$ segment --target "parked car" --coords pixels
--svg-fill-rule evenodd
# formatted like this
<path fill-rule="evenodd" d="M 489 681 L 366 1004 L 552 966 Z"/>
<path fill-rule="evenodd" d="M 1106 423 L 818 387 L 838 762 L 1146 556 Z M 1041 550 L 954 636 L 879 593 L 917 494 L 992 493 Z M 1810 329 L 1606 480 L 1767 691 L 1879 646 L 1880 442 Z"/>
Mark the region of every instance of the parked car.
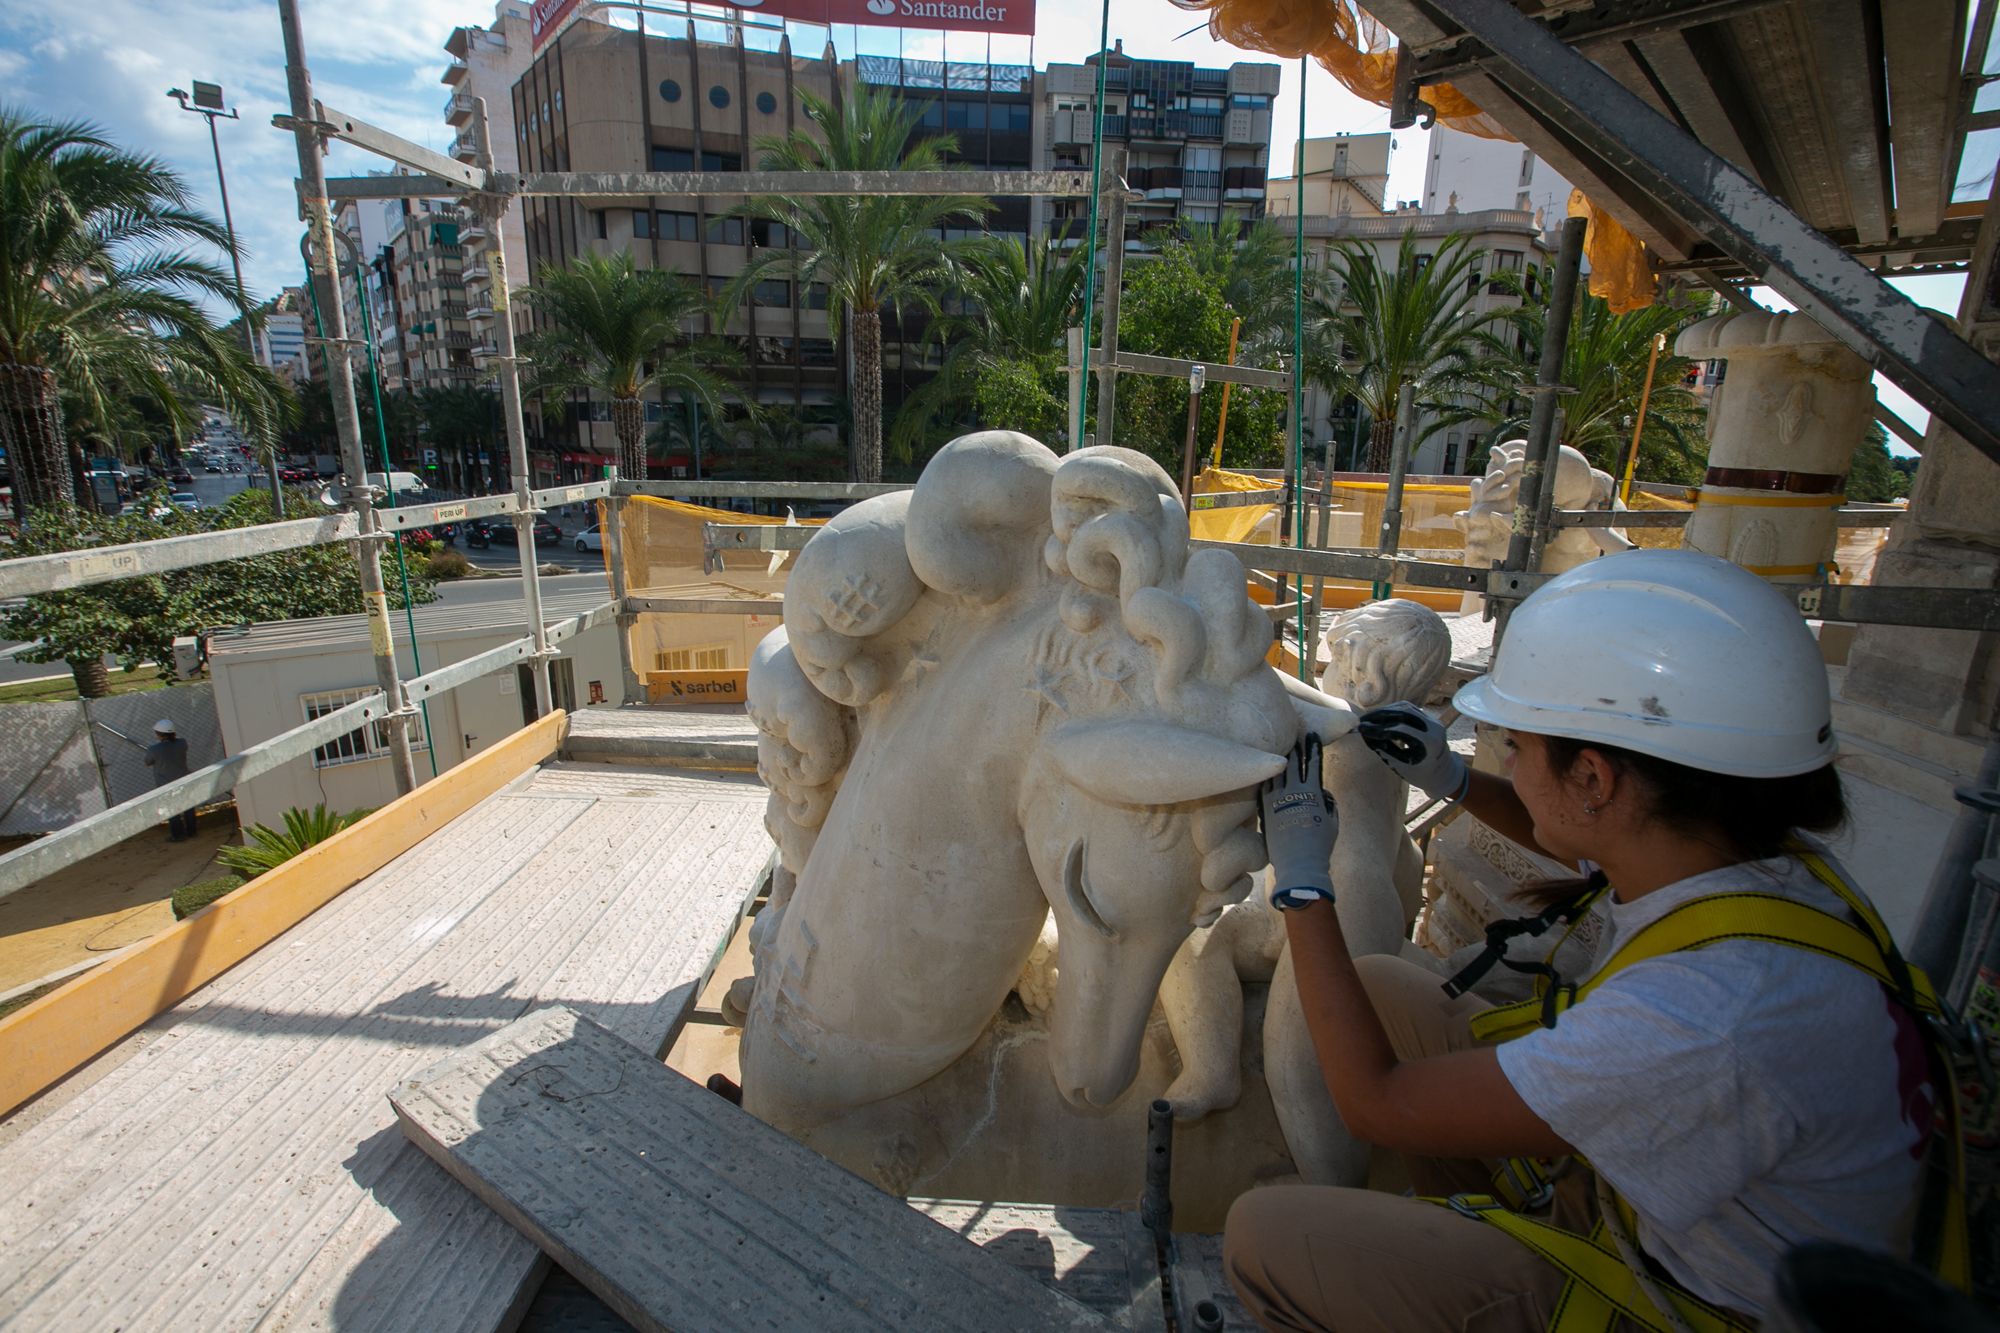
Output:
<path fill-rule="evenodd" d="M 178 491 L 170 493 L 170 502 L 176 507 L 189 512 L 197 511 L 202 507 L 199 500 L 193 492 Z"/>
<path fill-rule="evenodd" d="M 184 466 L 177 466 L 169 473 L 169 479 L 172 483 L 180 485 L 192 485 L 194 481 L 194 475 Z"/>
<path fill-rule="evenodd" d="M 203 462 L 204 471 L 208 473 L 219 474 L 222 472 L 222 466 L 215 458 L 209 458 Z"/>
<path fill-rule="evenodd" d="M 584 553 L 602 550 L 602 534 L 600 526 L 594 524 L 576 533 L 574 546 L 577 552 Z"/>
<path fill-rule="evenodd" d="M 226 466 L 226 471 L 230 473 L 241 474 L 244 470 L 243 463 L 232 460 Z"/>
<path fill-rule="evenodd" d="M 496 543 L 510 546 L 518 544 L 518 534 L 511 520 L 504 518 L 475 520 L 468 527 L 467 546 L 475 548 L 484 548 Z M 538 548 L 552 548 L 561 544 L 563 537 L 560 528 L 548 519 L 537 517 L 533 531 Z"/>

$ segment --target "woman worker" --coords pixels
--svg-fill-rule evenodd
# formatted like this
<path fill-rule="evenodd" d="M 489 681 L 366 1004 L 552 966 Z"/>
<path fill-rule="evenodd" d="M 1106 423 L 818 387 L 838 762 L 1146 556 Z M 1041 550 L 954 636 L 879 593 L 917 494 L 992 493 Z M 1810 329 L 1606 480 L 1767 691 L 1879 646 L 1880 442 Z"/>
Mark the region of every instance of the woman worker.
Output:
<path fill-rule="evenodd" d="M 1372 711 L 1359 724 L 1373 750 L 1418 788 L 1455 801 L 1499 832 L 1585 873 L 1537 924 L 1582 917 L 1575 894 L 1599 891 L 1603 931 L 1591 975 L 1502 1011 L 1395 957 L 1349 958 L 1326 869 L 1338 822 L 1309 743 L 1263 793 L 1266 834 L 1305 1013 L 1328 1088 L 1352 1134 L 1405 1155 L 1417 1196 L 1307 1186 L 1257 1189 L 1239 1198 L 1228 1219 L 1224 1261 L 1237 1292 L 1266 1327 L 1353 1330 L 1504 1330 L 1747 1327 L 1771 1306 L 1773 1268 L 1786 1249 L 1815 1237 L 1910 1254 L 1936 1113 L 1949 1085 L 1927 1045 L 1928 984 L 1903 964 L 1868 906 L 1806 833 L 1830 831 L 1844 820 L 1825 670 L 1813 637 L 1787 599 L 1742 568 L 1692 552 L 1642 550 L 1592 561 L 1536 590 L 1514 613 L 1493 671 L 1456 694 L 1460 712 L 1505 731 L 1507 777 L 1469 771 L 1437 722 L 1407 703 Z"/>

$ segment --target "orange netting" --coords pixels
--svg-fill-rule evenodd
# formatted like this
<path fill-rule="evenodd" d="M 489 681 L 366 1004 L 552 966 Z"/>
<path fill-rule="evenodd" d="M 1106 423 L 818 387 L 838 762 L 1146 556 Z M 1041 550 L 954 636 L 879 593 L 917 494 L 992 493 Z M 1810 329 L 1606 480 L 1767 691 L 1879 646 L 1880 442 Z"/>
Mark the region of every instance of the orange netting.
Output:
<path fill-rule="evenodd" d="M 1210 34 L 1219 40 L 1291 59 L 1310 56 L 1354 94 L 1377 105 L 1388 106 L 1393 99 L 1396 35 L 1351 0 L 1333 0 L 1329 3 L 1300 3 L 1296 0 L 1172 0 L 1181 9 L 1208 12 Z M 1423 86 L 1419 95 L 1434 108 L 1440 125 L 1488 138 L 1509 139 L 1513 137 L 1480 111 L 1479 107 L 1449 84 Z"/>
<path fill-rule="evenodd" d="M 1352 0 L 1300 3 L 1296 0 L 1172 0 L 1180 8 L 1209 14 L 1209 31 L 1216 39 L 1290 59 L 1311 56 L 1352 94 L 1385 108 L 1393 103 L 1397 37 Z M 1572 197 L 1569 214 L 1592 219 L 1585 248 L 1591 267 L 1589 290 L 1621 313 L 1653 303 L 1656 284 L 1644 258 L 1644 245 L 1610 215 L 1594 209 L 1578 190 Z M 1434 108 L 1439 125 L 1483 137 L 1511 141 L 1514 137 L 1451 84 L 1423 85 L 1419 95 Z"/>

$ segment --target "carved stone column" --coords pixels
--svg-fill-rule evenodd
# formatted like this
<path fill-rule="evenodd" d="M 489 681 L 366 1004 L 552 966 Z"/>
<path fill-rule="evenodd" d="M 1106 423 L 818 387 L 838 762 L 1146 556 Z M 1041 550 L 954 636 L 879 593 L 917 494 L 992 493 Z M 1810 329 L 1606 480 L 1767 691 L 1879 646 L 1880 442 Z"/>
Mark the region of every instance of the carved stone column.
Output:
<path fill-rule="evenodd" d="M 1817 583 L 1827 575 L 1838 538 L 1834 510 L 1840 505 L 1851 458 L 1871 417 L 1874 397 L 1868 364 L 1801 313 L 1731 312 L 1705 319 L 1682 331 L 1675 344 L 1679 356 L 1727 362 L 1727 374 L 1710 403 L 1708 472 L 1684 535 L 1685 547 L 1723 557 L 1775 582 Z"/>

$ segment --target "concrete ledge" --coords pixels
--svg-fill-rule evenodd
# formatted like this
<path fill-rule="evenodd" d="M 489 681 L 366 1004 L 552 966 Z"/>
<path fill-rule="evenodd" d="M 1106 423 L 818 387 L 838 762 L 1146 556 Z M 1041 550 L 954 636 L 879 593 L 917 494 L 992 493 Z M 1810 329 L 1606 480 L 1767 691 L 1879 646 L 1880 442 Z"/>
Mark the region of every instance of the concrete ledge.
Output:
<path fill-rule="evenodd" d="M 561 747 L 561 758 L 581 762 L 632 764 L 684 769 L 753 772 L 757 761 L 755 729 L 740 707 L 715 709 L 626 707 L 615 709 L 589 709 L 576 714 Z"/>

